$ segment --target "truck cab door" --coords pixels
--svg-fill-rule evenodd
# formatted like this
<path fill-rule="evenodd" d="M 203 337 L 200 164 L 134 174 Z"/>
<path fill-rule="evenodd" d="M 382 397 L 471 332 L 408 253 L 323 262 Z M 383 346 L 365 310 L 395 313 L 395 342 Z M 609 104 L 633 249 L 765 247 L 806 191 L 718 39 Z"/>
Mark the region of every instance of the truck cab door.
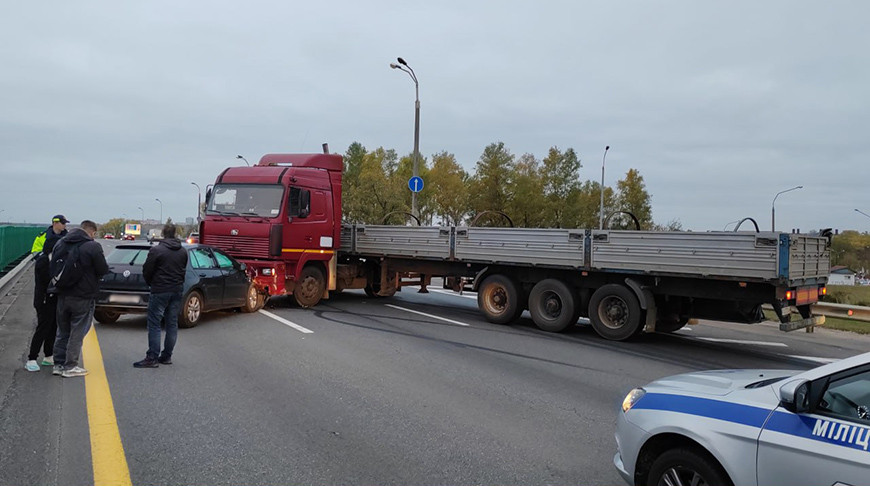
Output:
<path fill-rule="evenodd" d="M 332 222 L 330 218 L 332 212 L 331 195 L 326 191 L 319 189 L 311 189 L 291 187 L 288 196 L 288 222 L 285 226 L 282 251 L 284 258 L 288 265 L 287 274 L 292 275 L 296 273 L 296 267 L 304 252 L 324 249 L 331 250 L 333 245 L 332 238 Z"/>

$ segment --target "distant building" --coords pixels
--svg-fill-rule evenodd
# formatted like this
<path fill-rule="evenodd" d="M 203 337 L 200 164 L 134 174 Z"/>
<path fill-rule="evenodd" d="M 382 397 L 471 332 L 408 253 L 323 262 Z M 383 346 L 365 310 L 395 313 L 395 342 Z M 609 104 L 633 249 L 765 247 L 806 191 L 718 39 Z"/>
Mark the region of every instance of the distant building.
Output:
<path fill-rule="evenodd" d="M 828 285 L 843 285 L 854 286 L 856 283 L 856 272 L 852 271 L 844 266 L 833 266 L 828 280 Z"/>

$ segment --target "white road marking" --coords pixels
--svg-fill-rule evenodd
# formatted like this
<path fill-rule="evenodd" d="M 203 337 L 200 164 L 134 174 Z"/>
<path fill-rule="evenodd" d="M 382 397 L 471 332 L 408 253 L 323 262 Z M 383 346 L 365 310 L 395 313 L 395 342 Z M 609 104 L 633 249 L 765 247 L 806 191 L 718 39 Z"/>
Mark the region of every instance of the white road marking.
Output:
<path fill-rule="evenodd" d="M 306 334 L 313 333 L 313 331 L 292 322 L 274 314 L 264 310 L 259 310 L 258 312 L 267 316 L 279 322 Z"/>
<path fill-rule="evenodd" d="M 477 299 L 476 293 L 473 295 L 468 295 L 468 293 L 459 294 L 459 293 L 454 291 L 441 289 L 434 289 L 430 288 L 429 291 L 444 294 L 471 299 Z"/>
<path fill-rule="evenodd" d="M 784 347 L 788 347 L 788 345 L 784 343 L 773 342 L 757 341 L 739 340 L 727 339 L 704 337 L 699 337 L 695 339 L 698 339 L 713 342 L 757 345 L 763 346 Z"/>
<path fill-rule="evenodd" d="M 470 325 L 466 323 L 461 322 L 450 319 L 437 316 L 410 309 L 405 308 L 390 304 L 385 304 L 385 306 L 400 310 L 440 320 L 462 326 L 466 327 L 470 327 Z"/>
<path fill-rule="evenodd" d="M 827 358 L 807 356 L 793 355 L 788 355 L 789 357 L 807 360 L 825 364 L 836 362 L 841 360 L 838 358 Z"/>

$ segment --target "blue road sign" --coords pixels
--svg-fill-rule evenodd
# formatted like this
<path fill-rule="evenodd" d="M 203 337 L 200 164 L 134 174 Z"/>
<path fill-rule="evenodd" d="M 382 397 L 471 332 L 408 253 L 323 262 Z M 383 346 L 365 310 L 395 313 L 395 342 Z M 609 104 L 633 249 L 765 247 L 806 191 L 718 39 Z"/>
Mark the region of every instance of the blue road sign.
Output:
<path fill-rule="evenodd" d="M 421 177 L 415 176 L 409 179 L 408 185 L 410 190 L 415 193 L 419 192 L 423 189 L 424 183 Z"/>

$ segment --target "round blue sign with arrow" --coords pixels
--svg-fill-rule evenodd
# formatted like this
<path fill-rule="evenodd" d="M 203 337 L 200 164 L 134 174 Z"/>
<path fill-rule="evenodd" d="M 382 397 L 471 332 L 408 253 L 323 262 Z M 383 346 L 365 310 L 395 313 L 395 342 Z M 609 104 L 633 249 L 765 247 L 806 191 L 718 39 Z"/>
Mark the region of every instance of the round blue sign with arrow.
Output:
<path fill-rule="evenodd" d="M 421 177 L 415 176 L 409 179 L 408 183 L 409 189 L 413 192 L 418 193 L 423 189 L 424 183 Z"/>

